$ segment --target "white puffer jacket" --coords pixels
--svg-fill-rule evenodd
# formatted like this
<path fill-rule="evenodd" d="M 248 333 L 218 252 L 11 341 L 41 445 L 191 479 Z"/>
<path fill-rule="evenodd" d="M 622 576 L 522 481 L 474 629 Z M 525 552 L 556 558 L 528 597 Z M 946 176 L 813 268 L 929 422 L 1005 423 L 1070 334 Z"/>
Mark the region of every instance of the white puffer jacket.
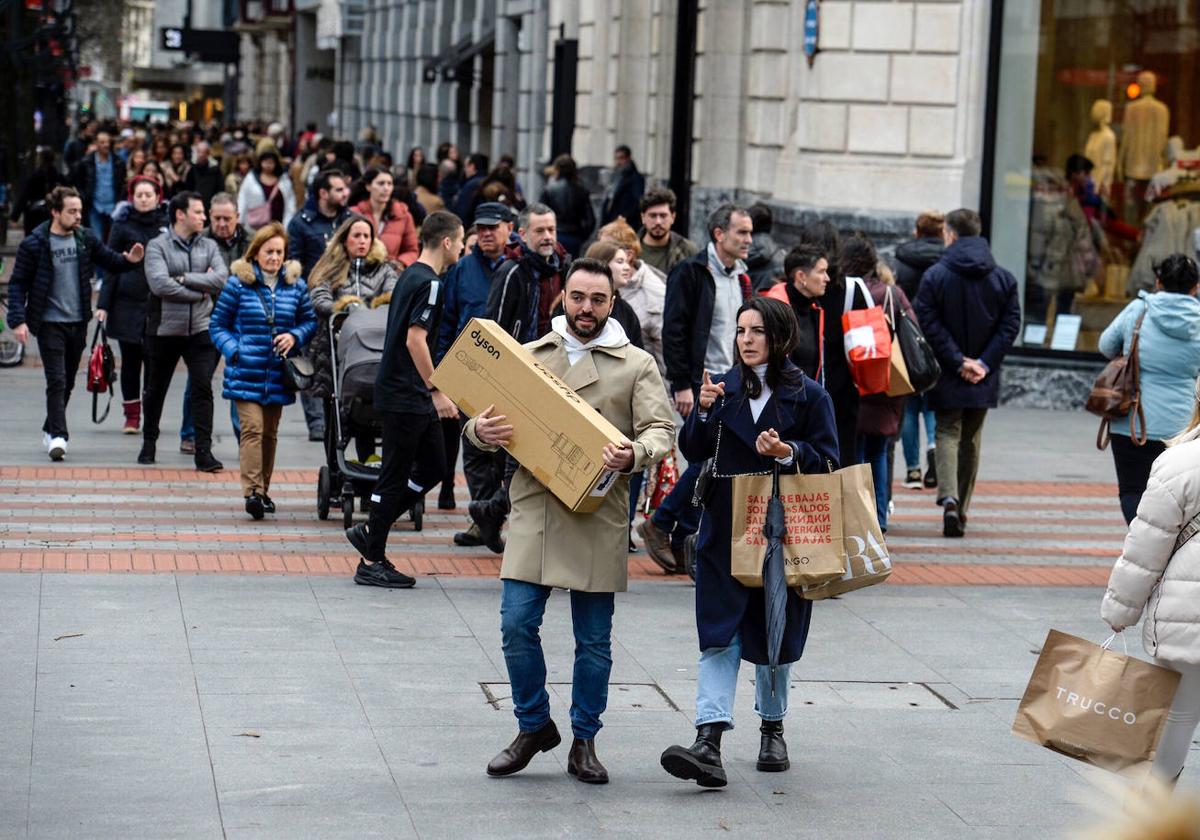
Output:
<path fill-rule="evenodd" d="M 1113 568 L 1101 608 L 1102 618 L 1112 625 L 1133 626 L 1146 611 L 1142 640 L 1147 652 L 1156 657 L 1188 664 L 1200 664 L 1200 534 L 1192 538 L 1172 557 L 1173 549 L 1182 529 L 1200 512 L 1200 428 L 1189 432 L 1188 440 L 1170 448 L 1155 461 L 1146 490 L 1125 541 L 1122 555 Z"/>

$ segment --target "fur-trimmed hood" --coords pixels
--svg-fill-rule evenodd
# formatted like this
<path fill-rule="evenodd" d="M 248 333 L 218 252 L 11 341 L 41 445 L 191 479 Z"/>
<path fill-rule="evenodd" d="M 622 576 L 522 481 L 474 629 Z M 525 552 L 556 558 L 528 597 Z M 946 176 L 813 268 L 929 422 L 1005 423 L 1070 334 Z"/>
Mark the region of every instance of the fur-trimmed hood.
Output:
<path fill-rule="evenodd" d="M 230 274 L 235 277 L 245 286 L 253 286 L 258 282 L 256 273 L 252 264 L 243 258 L 234 261 L 230 267 Z M 287 285 L 292 285 L 300 278 L 302 271 L 301 264 L 295 260 L 287 260 L 283 265 L 281 272 L 283 282 Z"/>

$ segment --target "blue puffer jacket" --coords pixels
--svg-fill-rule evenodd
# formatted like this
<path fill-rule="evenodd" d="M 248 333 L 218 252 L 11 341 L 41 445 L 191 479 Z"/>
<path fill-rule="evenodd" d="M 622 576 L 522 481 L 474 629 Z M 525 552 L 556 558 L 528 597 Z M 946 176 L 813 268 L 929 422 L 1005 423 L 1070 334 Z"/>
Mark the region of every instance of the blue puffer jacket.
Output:
<path fill-rule="evenodd" d="M 1099 340 L 1099 351 L 1109 358 L 1127 353 L 1137 321 L 1144 311 L 1146 315 L 1140 335 L 1138 352 L 1142 401 L 1148 440 L 1166 440 L 1186 430 L 1196 403 L 1194 391 L 1197 378 L 1200 374 L 1200 301 L 1188 294 L 1161 292 L 1151 294 L 1141 291 L 1138 299 L 1130 303 L 1104 331 Z M 1113 422 L 1111 433 L 1129 435 L 1128 422 Z"/>
<path fill-rule="evenodd" d="M 281 271 L 274 292 L 263 282 L 260 267 L 239 259 L 232 264 L 229 279 L 217 302 L 210 321 L 210 337 L 225 359 L 223 398 L 254 402 L 264 405 L 286 405 L 295 402 L 295 395 L 286 390 L 283 384 L 282 362 L 275 356 L 267 312 L 273 307 L 276 333 L 291 332 L 296 338 L 295 353 L 311 339 L 316 327 L 316 319 L 304 282 L 300 280 L 301 268 L 297 261 L 288 261 Z"/>

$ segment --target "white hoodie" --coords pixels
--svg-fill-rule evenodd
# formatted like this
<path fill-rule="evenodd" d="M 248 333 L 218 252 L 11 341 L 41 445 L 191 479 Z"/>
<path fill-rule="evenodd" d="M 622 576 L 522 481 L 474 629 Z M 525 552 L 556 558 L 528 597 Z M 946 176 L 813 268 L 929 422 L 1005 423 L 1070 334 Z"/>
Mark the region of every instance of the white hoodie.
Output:
<path fill-rule="evenodd" d="M 630 343 L 628 337 L 620 323 L 610 316 L 600 334 L 585 344 L 581 342 L 569 331 L 565 315 L 560 315 L 552 318 L 551 325 L 553 331 L 564 338 L 564 348 L 567 353 L 569 362 L 573 366 L 584 354 L 597 347 L 614 348 L 620 347 Z"/>

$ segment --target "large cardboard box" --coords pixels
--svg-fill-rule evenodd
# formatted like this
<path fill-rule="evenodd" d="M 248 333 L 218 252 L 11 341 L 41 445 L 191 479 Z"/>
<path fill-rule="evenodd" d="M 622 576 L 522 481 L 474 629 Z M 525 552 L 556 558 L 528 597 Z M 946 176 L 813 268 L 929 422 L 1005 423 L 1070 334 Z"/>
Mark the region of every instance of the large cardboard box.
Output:
<path fill-rule="evenodd" d="M 601 454 L 606 443 L 619 444 L 623 434 L 552 372 L 541 366 L 527 350 L 492 320 L 471 319 L 433 374 L 432 383 L 454 401 L 468 415 L 475 416 L 491 405 L 514 427 L 508 452 L 571 510 L 584 513 L 596 510 L 615 482 L 618 474 L 605 470 Z"/>

